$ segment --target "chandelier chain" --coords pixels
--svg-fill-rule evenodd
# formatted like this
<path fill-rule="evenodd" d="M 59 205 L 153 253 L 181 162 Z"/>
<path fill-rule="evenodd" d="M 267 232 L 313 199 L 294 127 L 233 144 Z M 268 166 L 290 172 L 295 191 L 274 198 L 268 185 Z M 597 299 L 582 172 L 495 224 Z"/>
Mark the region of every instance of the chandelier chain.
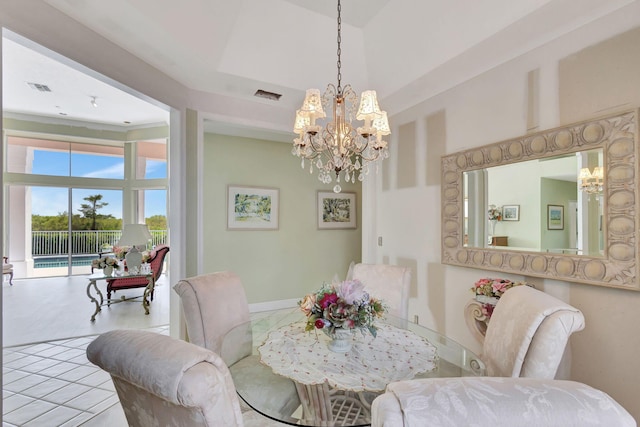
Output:
<path fill-rule="evenodd" d="M 341 79 L 341 5 L 340 0 L 338 0 L 337 9 L 338 14 L 337 17 L 337 83 L 338 81 L 337 90 L 338 94 L 340 95 L 342 94 Z"/>

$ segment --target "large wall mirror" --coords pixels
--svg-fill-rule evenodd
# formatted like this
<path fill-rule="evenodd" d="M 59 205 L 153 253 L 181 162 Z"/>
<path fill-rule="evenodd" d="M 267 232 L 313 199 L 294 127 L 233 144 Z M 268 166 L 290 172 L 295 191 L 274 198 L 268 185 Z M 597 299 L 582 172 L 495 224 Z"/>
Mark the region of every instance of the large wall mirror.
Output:
<path fill-rule="evenodd" d="M 637 271 L 639 253 L 637 249 L 638 169 L 636 156 L 638 112 L 635 110 L 582 122 L 444 156 L 442 160 L 442 263 L 612 287 L 640 290 Z"/>

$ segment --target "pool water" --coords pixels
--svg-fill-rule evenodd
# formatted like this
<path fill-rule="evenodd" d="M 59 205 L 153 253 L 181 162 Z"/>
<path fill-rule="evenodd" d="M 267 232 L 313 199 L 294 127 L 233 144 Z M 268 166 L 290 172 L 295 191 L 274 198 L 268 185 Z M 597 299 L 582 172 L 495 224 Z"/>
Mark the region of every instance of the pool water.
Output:
<path fill-rule="evenodd" d="M 68 256 L 45 256 L 43 257 L 34 257 L 34 268 L 45 268 L 68 267 Z M 72 258 L 72 266 L 91 266 L 92 261 L 98 258 L 97 255 L 74 255 Z"/>

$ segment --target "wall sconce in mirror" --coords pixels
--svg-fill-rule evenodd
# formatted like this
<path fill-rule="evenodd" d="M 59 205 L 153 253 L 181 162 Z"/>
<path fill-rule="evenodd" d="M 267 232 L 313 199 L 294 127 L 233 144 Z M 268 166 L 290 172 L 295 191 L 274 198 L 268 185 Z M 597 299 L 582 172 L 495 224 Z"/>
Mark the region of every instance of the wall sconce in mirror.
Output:
<path fill-rule="evenodd" d="M 638 237 L 640 208 L 640 172 L 638 164 L 638 109 L 628 111 L 535 133 L 504 141 L 442 156 L 442 262 L 446 264 L 602 286 L 640 290 Z M 540 191 L 533 207 L 530 201 L 534 199 L 524 190 L 545 186 L 548 179 L 527 183 L 525 170 L 532 167 L 532 160 L 538 161 L 538 169 L 548 168 L 551 159 L 581 157 L 581 163 L 574 167 L 573 182 L 565 185 L 573 196 L 560 196 L 560 190 Z M 517 204 L 527 212 L 526 218 L 512 222 L 500 221 L 498 234 L 508 236 L 508 246 L 486 245 L 488 232 L 487 208 L 490 203 L 498 205 Z M 487 187 L 493 172 L 506 166 L 518 169 L 509 180 L 520 183 L 516 190 L 502 192 L 509 198 L 488 197 Z M 578 217 L 576 227 L 547 228 L 547 205 L 561 206 L 565 212 L 572 212 L 577 204 L 585 214 Z M 527 225 L 530 221 L 536 225 L 539 245 L 517 245 L 522 237 L 513 231 Z M 560 239 L 568 240 L 571 230 L 583 227 L 583 240 L 575 251 L 555 251 L 548 248 L 565 248 L 574 246 L 557 246 Z M 590 167 L 589 176 L 578 174 L 579 169 Z M 599 194 L 597 201 L 581 195 Z"/>

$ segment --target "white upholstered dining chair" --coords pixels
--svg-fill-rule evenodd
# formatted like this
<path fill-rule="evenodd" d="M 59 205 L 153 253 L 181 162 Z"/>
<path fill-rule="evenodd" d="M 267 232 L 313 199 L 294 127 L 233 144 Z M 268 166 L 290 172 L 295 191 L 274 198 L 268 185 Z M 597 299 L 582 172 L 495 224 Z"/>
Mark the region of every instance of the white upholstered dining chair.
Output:
<path fill-rule="evenodd" d="M 532 378 L 475 377 L 455 377 L 451 378 L 430 378 L 395 382 L 388 385 L 385 393 L 375 399 L 371 408 L 371 427 L 455 426 L 498 427 L 573 427 L 596 426 L 636 427 L 636 422 L 626 410 L 606 393 L 584 384 L 572 381 Z"/>
<path fill-rule="evenodd" d="M 179 427 L 205 426 L 210 427 L 274 427 L 284 425 L 273 421 L 249 409 L 242 412 L 228 368 L 219 356 L 210 350 L 167 336 L 148 331 L 134 330 L 114 330 L 101 335 L 89 344 L 86 352 L 89 360 L 110 374 L 129 425 L 133 427 L 164 426 Z"/>
<path fill-rule="evenodd" d="M 252 355 L 252 341 L 239 341 L 233 352 L 229 351 L 230 345 L 223 350 L 223 339 L 233 329 L 249 322 L 250 318 L 249 307 L 241 280 L 235 273 L 227 271 L 199 275 L 181 280 L 173 287 L 180 296 L 187 328 L 188 338 L 191 343 L 208 349 L 222 356 L 234 375 L 250 376 L 269 376 L 270 391 L 255 398 L 268 399 L 272 402 L 269 406 L 278 407 L 281 413 L 293 413 L 301 404 L 294 382 L 287 378 L 273 374 L 267 366 L 248 360 L 260 356 Z"/>
<path fill-rule="evenodd" d="M 347 280 L 359 280 L 364 286 L 371 296 L 381 299 L 389 308 L 389 314 L 404 319 L 408 319 L 408 304 L 411 280 L 411 271 L 409 268 L 393 265 L 377 264 L 351 263 L 347 275 Z"/>
<path fill-rule="evenodd" d="M 509 289 L 500 299 L 494 310 L 486 332 L 481 359 L 486 364 L 487 376 L 544 378 L 551 379 L 563 379 L 568 376 L 566 372 L 558 372 L 564 357 L 564 363 L 570 363 L 569 340 L 571 334 L 584 328 L 585 323 L 583 314 L 576 308 L 550 295 L 528 286 L 519 286 Z"/>

